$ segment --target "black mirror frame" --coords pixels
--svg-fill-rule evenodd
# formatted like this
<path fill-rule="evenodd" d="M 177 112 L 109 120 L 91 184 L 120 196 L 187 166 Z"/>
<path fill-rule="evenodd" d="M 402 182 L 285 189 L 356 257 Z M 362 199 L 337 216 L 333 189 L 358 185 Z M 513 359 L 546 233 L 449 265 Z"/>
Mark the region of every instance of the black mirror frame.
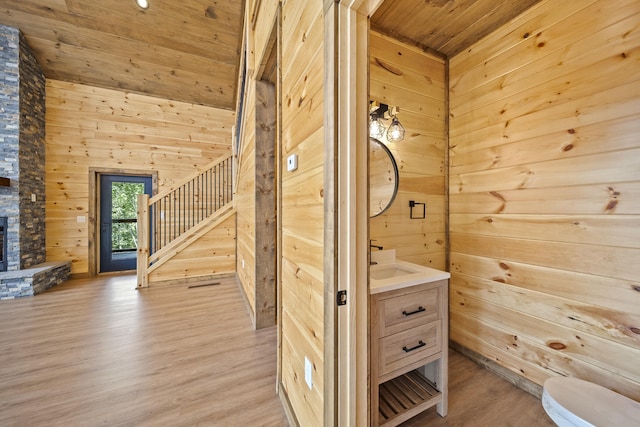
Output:
<path fill-rule="evenodd" d="M 394 188 L 393 193 L 386 206 L 377 213 L 373 215 L 369 211 L 369 218 L 373 218 L 378 216 L 386 212 L 393 203 L 397 195 L 399 186 L 399 172 L 397 164 L 395 159 L 392 153 L 386 145 L 381 141 L 375 138 L 370 137 L 369 139 L 370 145 L 372 142 L 379 145 L 385 151 L 389 158 L 392 164 L 394 172 Z M 369 169 L 368 174 L 372 173 Z M 370 208 L 370 200 L 369 203 L 369 210 Z M 370 191 L 370 184 L 369 186 L 369 193 Z"/>

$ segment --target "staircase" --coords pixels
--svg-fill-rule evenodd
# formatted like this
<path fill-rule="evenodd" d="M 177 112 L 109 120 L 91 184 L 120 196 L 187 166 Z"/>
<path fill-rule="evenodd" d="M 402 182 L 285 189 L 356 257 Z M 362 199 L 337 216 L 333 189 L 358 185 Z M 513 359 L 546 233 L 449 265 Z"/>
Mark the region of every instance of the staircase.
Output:
<path fill-rule="evenodd" d="M 205 232 L 214 228 L 234 214 L 233 199 L 233 160 L 230 154 L 213 162 L 168 190 L 151 198 L 141 193 L 138 197 L 138 233 L 137 266 L 138 288 L 149 287 L 149 275 L 180 253 Z"/>

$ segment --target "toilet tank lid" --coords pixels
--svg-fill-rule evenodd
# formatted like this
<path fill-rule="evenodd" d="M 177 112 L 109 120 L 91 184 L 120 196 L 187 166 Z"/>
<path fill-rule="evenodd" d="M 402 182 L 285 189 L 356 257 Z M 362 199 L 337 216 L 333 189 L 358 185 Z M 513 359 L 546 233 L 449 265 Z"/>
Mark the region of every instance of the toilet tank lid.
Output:
<path fill-rule="evenodd" d="M 575 378 L 565 377 L 551 377 L 544 382 L 543 393 L 543 398 L 549 397 L 564 409 L 582 420 L 595 426 L 625 425 L 640 425 L 640 403 L 599 385 Z"/>

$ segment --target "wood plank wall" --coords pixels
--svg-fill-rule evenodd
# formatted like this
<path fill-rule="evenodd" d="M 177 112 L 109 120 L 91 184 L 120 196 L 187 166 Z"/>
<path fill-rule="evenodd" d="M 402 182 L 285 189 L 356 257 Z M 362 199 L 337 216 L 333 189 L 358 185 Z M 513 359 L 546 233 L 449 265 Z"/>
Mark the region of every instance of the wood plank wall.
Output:
<path fill-rule="evenodd" d="M 251 311 L 251 317 L 255 318 L 256 307 L 255 302 L 255 229 L 256 225 L 255 208 L 255 85 L 250 83 L 246 87 L 245 115 L 243 121 L 242 140 L 238 157 L 238 181 L 234 197 L 237 213 L 237 256 L 236 269 L 238 277 Z"/>
<path fill-rule="evenodd" d="M 281 243 L 282 247 L 280 297 L 281 301 L 282 389 L 286 394 L 299 424 L 305 426 L 323 426 L 324 309 L 323 244 L 324 237 L 323 166 L 324 134 L 323 130 L 324 100 L 324 36 L 323 1 L 288 1 L 282 3 L 282 137 L 281 162 L 286 165 L 287 156 L 298 154 L 298 169 L 292 172 L 282 171 L 281 194 Z M 313 386 L 310 390 L 305 382 L 305 356 L 311 361 Z"/>
<path fill-rule="evenodd" d="M 277 10 L 281 0 L 251 0 L 247 12 L 254 15 L 248 17 L 249 21 L 249 25 L 252 30 L 253 37 L 251 37 L 253 46 L 249 51 L 250 61 L 250 68 L 252 67 L 257 71 L 261 63 L 269 54 L 269 44 L 271 32 L 276 24 Z"/>
<path fill-rule="evenodd" d="M 235 274 L 236 260 L 236 247 L 235 243 L 236 227 L 236 219 L 234 214 L 214 228 L 201 234 L 190 243 L 188 247 L 176 255 L 161 266 L 149 274 L 149 280 L 150 286 L 163 282 L 175 283 L 184 280 L 192 281 L 205 280 L 210 280 L 211 276 Z"/>
<path fill-rule="evenodd" d="M 238 158 L 239 169 L 238 184 L 235 195 L 238 223 L 237 234 L 238 238 L 236 271 L 250 308 L 252 318 L 256 329 L 275 325 L 276 296 L 275 275 L 276 264 L 275 241 L 276 200 L 275 195 L 275 119 L 276 111 L 274 86 L 268 82 L 250 79 L 247 89 L 246 106 L 246 115 L 243 124 L 241 148 Z"/>
<path fill-rule="evenodd" d="M 170 187 L 187 175 L 231 151 L 231 130 L 235 114 L 231 111 L 77 84 L 48 80 L 46 106 L 46 182 L 47 260 L 52 261 L 72 260 L 72 274 L 88 273 L 89 228 L 92 220 L 88 218 L 89 206 L 89 168 L 158 171 L 158 190 Z M 220 236 L 221 247 L 228 247 L 229 242 L 235 243 L 235 232 Z M 76 217 L 84 217 L 85 222 L 78 222 Z"/>
<path fill-rule="evenodd" d="M 603 385 L 640 401 L 640 239 L 640 10 L 640 1 L 585 0 L 581 1 L 545 0 L 450 61 L 451 249 L 451 339 L 539 384 L 552 375 L 576 376 Z"/>
<path fill-rule="evenodd" d="M 400 259 L 439 269 L 446 269 L 446 244 L 445 229 L 446 209 L 445 186 L 445 69 L 444 60 L 375 32 L 370 31 L 370 99 L 378 102 L 400 107 L 398 118 L 406 130 L 405 139 L 399 142 L 382 141 L 394 155 L 399 171 L 399 184 L 398 195 L 389 209 L 379 216 L 370 219 L 370 238 L 376 240 L 375 244 L 388 249 L 396 249 L 396 256 Z M 410 219 L 409 200 L 426 204 L 426 219 Z"/>

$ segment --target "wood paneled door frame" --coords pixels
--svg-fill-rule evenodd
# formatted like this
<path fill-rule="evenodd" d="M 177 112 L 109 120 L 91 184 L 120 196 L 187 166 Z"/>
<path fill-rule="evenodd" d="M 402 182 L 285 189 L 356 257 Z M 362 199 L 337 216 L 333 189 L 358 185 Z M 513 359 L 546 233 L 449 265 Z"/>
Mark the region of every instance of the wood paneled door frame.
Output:
<path fill-rule="evenodd" d="M 350 0 L 337 3 L 330 0 L 325 0 L 325 234 L 325 411 L 325 424 L 344 426 L 369 426 L 368 372 L 369 368 L 368 347 L 368 197 L 368 51 L 369 18 L 384 0 Z M 338 291 L 347 291 L 347 304 L 339 307 L 334 303 Z"/>
<path fill-rule="evenodd" d="M 110 168 L 89 168 L 89 233 L 88 244 L 89 276 L 96 276 L 99 271 L 99 259 L 100 243 L 99 239 L 100 233 L 100 220 L 99 216 L 100 196 L 100 176 L 104 174 L 112 175 L 135 176 L 151 176 L 152 182 L 152 196 L 158 193 L 158 172 L 150 170 L 138 170 Z"/>

